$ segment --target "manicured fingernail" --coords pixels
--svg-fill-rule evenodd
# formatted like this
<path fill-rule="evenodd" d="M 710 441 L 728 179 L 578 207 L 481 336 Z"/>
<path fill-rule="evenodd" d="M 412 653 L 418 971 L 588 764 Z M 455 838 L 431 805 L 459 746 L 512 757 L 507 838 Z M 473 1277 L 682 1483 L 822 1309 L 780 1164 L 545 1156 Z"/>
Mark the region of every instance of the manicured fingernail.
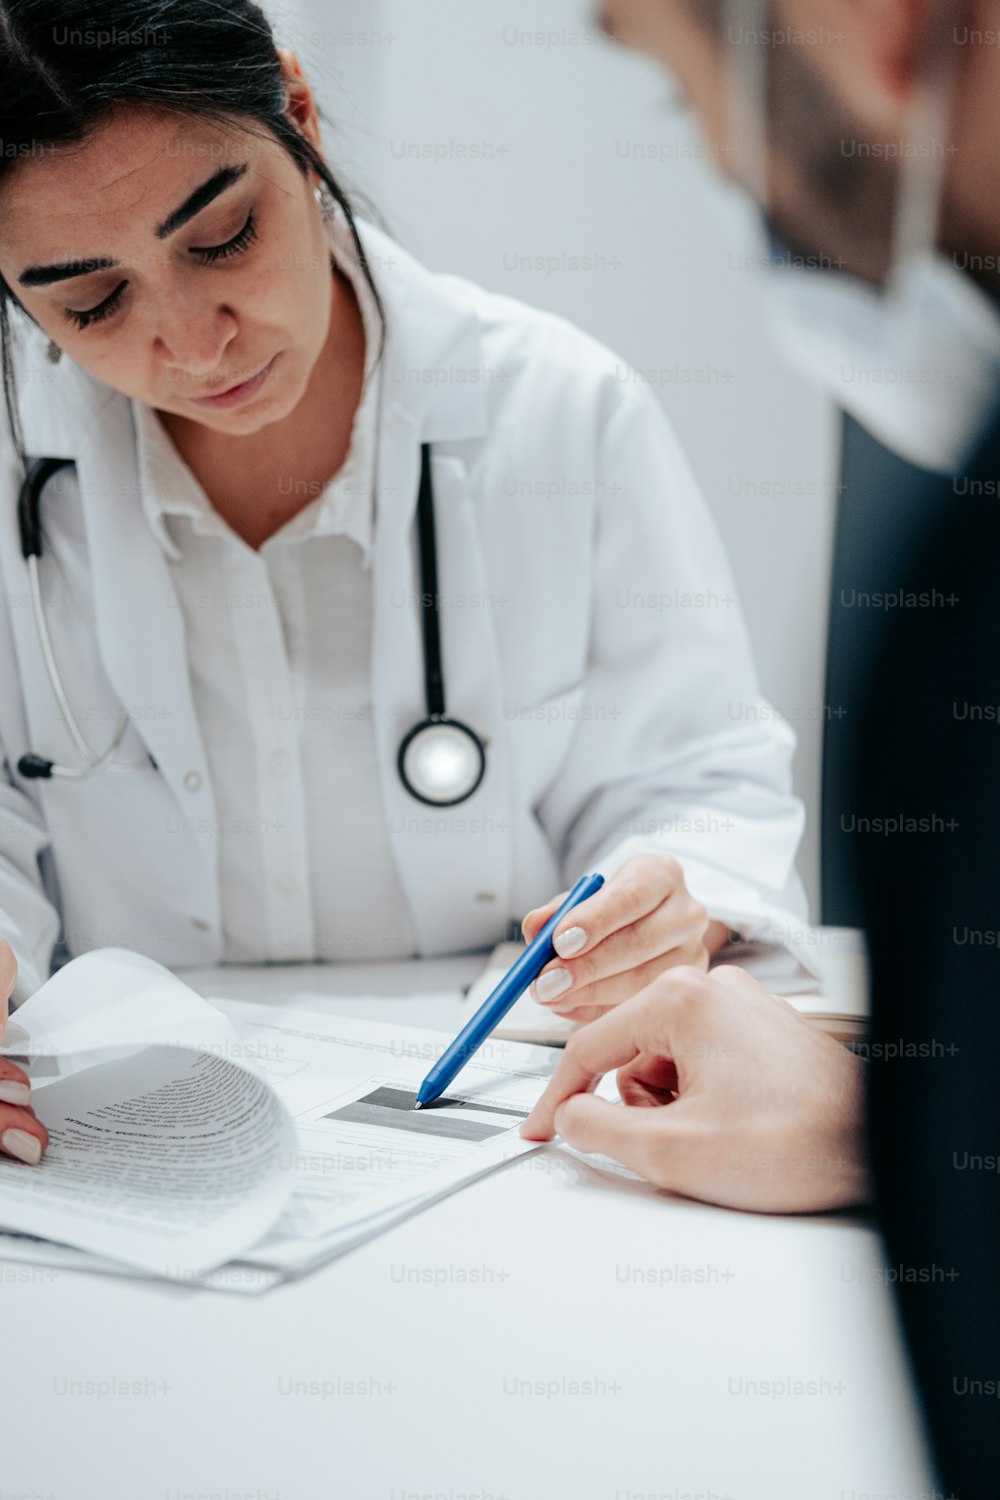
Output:
<path fill-rule="evenodd" d="M 40 1140 L 28 1132 L 14 1128 L 5 1131 L 0 1139 L 0 1144 L 7 1153 L 25 1163 L 31 1165 L 37 1165 L 41 1158 L 42 1148 Z"/>
<path fill-rule="evenodd" d="M 585 945 L 587 941 L 587 933 L 581 926 L 574 926 L 557 936 L 553 941 L 553 945 L 556 951 L 560 956 L 568 958 L 579 952 Z"/>
<path fill-rule="evenodd" d="M 543 1002 L 550 1001 L 569 988 L 572 982 L 572 977 L 568 970 L 562 969 L 556 969 L 543 974 L 535 983 L 535 994 L 537 999 Z"/>
<path fill-rule="evenodd" d="M 0 1102 L 16 1105 L 25 1105 L 30 1103 L 30 1089 L 28 1085 L 11 1080 L 0 1081 Z"/>

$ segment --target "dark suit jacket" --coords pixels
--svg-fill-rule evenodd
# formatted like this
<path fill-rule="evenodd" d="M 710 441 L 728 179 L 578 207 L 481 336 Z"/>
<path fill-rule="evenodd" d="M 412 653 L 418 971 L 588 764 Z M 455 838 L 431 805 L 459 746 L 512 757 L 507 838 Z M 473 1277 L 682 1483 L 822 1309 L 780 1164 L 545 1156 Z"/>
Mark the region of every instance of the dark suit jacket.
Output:
<path fill-rule="evenodd" d="M 848 423 L 832 606 L 828 692 L 846 700 L 847 714 L 829 720 L 825 819 L 835 920 L 855 920 L 868 931 L 872 957 L 873 1023 L 868 1131 L 888 1267 L 895 1271 L 899 1309 L 945 1493 L 966 1500 L 1000 1496 L 1000 814 L 1000 414 L 962 475 L 942 480 L 901 463 Z M 859 594 L 895 590 L 903 597 L 865 605 Z"/>

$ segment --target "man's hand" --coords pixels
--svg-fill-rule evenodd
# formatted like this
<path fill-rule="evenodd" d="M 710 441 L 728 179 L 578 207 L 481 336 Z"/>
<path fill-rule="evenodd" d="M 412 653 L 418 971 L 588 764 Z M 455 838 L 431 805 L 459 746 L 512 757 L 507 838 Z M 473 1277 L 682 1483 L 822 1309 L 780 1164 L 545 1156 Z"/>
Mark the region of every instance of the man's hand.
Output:
<path fill-rule="evenodd" d="M 0 1058 L 0 1151 L 30 1165 L 37 1164 L 48 1144 L 48 1134 L 44 1125 L 36 1119 L 30 1103 L 30 1084 L 25 1072 L 5 1058 Z M 16 980 L 17 964 L 9 944 L 0 939 L 0 1043 L 6 1031 L 9 998 Z"/>
<path fill-rule="evenodd" d="M 863 1063 L 740 970 L 726 965 L 707 974 L 692 968 L 675 969 L 570 1039 L 559 1067 L 520 1132 L 528 1139 L 549 1140 L 556 1133 L 578 1150 L 608 1154 L 659 1187 L 722 1206 L 766 1212 L 808 1212 L 858 1205 L 868 1197 L 862 1142 Z M 594 1097 L 590 1091 L 614 1067 L 623 1106 Z"/>
<path fill-rule="evenodd" d="M 558 1014 L 577 1021 L 592 1021 L 640 992 L 665 970 L 683 964 L 707 969 L 710 955 L 725 943 L 729 931 L 723 924 L 710 921 L 705 909 L 688 893 L 680 863 L 666 855 L 637 855 L 626 861 L 597 893 L 577 905 L 561 920 L 553 942 L 559 957 L 548 964 L 532 987 L 532 996 Z M 521 926 L 526 940 L 530 942 L 568 894 L 564 891 L 543 907 L 527 913 Z"/>

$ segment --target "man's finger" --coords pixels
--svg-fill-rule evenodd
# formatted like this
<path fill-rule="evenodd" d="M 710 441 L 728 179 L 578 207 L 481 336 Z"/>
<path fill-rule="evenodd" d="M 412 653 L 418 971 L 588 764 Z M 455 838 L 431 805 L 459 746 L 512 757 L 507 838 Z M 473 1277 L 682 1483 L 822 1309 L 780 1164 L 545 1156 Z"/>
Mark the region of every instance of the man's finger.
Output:
<path fill-rule="evenodd" d="M 572 1095 L 591 1090 L 605 1073 L 634 1059 L 641 1049 L 636 1029 L 642 1024 L 636 1013 L 641 997 L 636 997 L 591 1023 L 570 1038 L 556 1071 L 521 1129 L 521 1134 L 528 1139 L 550 1139 L 555 1132 L 555 1113 L 557 1106 Z"/>
<path fill-rule="evenodd" d="M 618 1070 L 616 1081 L 619 1095 L 625 1105 L 641 1107 L 660 1106 L 670 1101 L 680 1088 L 676 1066 L 673 1059 L 646 1055 Z"/>
<path fill-rule="evenodd" d="M 556 1109 L 556 1130 L 567 1144 L 582 1152 L 607 1155 L 620 1162 L 631 1170 L 662 1187 L 669 1184 L 673 1161 L 682 1148 L 683 1104 L 669 1105 L 660 1110 L 636 1109 L 614 1104 L 589 1094 L 572 1096 Z"/>
<path fill-rule="evenodd" d="M 555 1130 L 555 1107 L 572 1094 L 589 1091 L 607 1071 L 623 1067 L 642 1053 L 672 1057 L 672 1031 L 680 1006 L 688 999 L 710 994 L 708 975 L 690 968 L 678 968 L 664 974 L 644 991 L 576 1032 L 569 1040 L 558 1068 L 520 1131 L 526 1139 L 550 1140 Z"/>

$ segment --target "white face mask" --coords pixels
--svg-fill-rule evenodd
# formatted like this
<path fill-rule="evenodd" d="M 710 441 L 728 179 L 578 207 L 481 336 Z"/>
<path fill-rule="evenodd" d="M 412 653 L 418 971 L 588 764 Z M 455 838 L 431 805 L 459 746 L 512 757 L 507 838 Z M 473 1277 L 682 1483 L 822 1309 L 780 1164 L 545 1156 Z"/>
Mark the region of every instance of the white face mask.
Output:
<path fill-rule="evenodd" d="M 770 271 L 766 295 L 776 342 L 791 362 L 879 439 L 911 462 L 939 472 L 956 472 L 973 446 L 1000 392 L 1000 317 L 993 303 L 973 282 L 939 254 L 926 254 L 908 260 L 895 279 L 892 293 L 880 292 L 854 277 L 831 271 L 782 268 Z"/>
<path fill-rule="evenodd" d="M 931 248 L 941 190 L 941 172 L 919 178 L 903 172 L 897 221 L 907 250 L 898 256 L 887 290 L 877 289 L 856 277 L 815 263 L 801 264 L 768 235 L 766 213 L 748 192 L 729 183 L 716 184 L 711 194 L 748 247 L 747 264 L 760 269 L 768 312 L 778 347 L 795 366 L 884 443 L 912 462 L 940 472 L 954 472 L 967 456 L 1000 392 L 1000 314 L 992 300 L 952 263 Z M 760 60 L 753 61 L 754 73 L 736 77 L 739 97 L 733 101 L 745 151 L 747 139 L 759 153 L 763 148 L 764 70 Z M 947 112 L 943 96 L 923 111 L 941 140 Z M 762 159 L 749 163 L 748 176 L 759 185 L 766 178 Z M 748 109 L 758 115 L 748 130 Z M 750 8 L 761 14 L 759 2 Z"/>

